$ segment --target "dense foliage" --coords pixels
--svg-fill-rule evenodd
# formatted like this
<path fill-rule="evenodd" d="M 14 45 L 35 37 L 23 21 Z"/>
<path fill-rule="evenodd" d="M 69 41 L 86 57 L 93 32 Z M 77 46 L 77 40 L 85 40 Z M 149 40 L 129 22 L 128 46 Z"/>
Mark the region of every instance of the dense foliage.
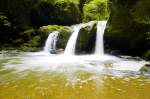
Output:
<path fill-rule="evenodd" d="M 150 14 L 150 8 L 148 5 L 150 2 L 149 0 L 111 0 L 111 4 L 110 6 L 111 12 L 110 17 L 108 21 L 108 24 L 105 35 L 105 41 L 106 47 L 112 49 L 120 51 L 122 54 L 133 55 L 143 55 L 143 53 L 148 52 L 146 51 L 150 48 L 149 41 L 149 36 L 150 26 L 149 22 Z"/>
<path fill-rule="evenodd" d="M 109 16 L 108 4 L 108 0 L 93 0 L 89 1 L 89 2 L 85 4 L 83 10 L 84 8 L 83 12 L 84 10 L 83 19 L 84 21 L 95 20 L 107 20 Z"/>

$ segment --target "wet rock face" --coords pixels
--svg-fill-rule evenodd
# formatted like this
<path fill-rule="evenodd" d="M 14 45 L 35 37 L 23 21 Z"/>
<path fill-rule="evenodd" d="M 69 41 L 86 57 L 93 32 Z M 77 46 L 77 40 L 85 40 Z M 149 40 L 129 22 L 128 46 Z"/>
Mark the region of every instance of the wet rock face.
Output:
<path fill-rule="evenodd" d="M 97 24 L 95 23 L 91 26 L 85 26 L 85 27 L 80 29 L 76 45 L 76 54 L 90 54 L 94 51 L 96 38 L 96 31 L 97 27 L 96 29 Z"/>
<path fill-rule="evenodd" d="M 149 19 L 146 19 L 145 16 L 150 17 L 150 13 L 148 16 L 147 10 L 148 12 L 149 6 L 146 5 L 145 2 L 150 2 L 149 0 L 111 0 L 110 8 L 111 10 L 110 18 L 109 18 L 106 30 L 104 35 L 105 45 L 105 49 L 111 49 L 120 51 L 122 54 L 133 55 L 142 55 L 150 48 L 148 39 L 148 34 L 150 30 L 149 25 L 150 27 L 149 21 L 145 21 Z M 137 10 L 140 9 L 140 8 L 137 7 L 141 7 L 141 10 Z M 146 12 L 145 14 L 143 13 Z M 142 19 L 141 21 L 139 20 Z M 145 3 L 145 7 L 144 5 Z M 143 4 L 143 8 L 142 6 Z M 142 10 L 142 12 L 140 11 Z"/>

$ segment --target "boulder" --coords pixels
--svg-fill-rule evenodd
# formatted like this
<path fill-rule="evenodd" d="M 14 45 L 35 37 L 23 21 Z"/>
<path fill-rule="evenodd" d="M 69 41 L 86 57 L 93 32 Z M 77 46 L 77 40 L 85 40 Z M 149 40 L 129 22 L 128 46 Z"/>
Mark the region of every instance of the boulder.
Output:
<path fill-rule="evenodd" d="M 86 25 L 80 29 L 77 41 L 76 48 L 76 54 L 90 54 L 94 51 L 95 45 L 96 37 L 97 23 L 95 22 L 92 23 L 94 24 L 90 24 L 86 23 L 88 24 Z"/>
<path fill-rule="evenodd" d="M 38 31 L 41 36 L 41 39 L 43 44 L 41 45 L 44 45 L 46 38 L 47 40 L 48 35 L 54 31 L 59 31 L 59 38 L 56 46 L 58 47 L 56 48 L 60 48 L 64 49 L 65 48 L 69 38 L 71 34 L 71 31 L 69 27 L 68 26 L 64 26 L 52 25 L 46 25 L 48 26 L 44 26 L 40 27 Z"/>

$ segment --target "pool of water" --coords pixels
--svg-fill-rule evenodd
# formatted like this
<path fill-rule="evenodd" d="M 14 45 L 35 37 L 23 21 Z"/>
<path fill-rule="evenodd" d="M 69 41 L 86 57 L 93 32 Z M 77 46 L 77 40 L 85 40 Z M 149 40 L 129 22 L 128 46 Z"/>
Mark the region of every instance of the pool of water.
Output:
<path fill-rule="evenodd" d="M 101 57 L 95 56 L 86 55 L 88 56 L 76 56 L 52 55 L 40 52 L 41 53 L 26 53 L 20 52 L 22 53 L 14 52 L 1 52 L 0 57 L 0 99 L 150 99 L 150 74 L 142 74 L 138 71 L 141 66 L 147 62 L 138 59 L 119 58 L 112 56 L 106 56 Z"/>

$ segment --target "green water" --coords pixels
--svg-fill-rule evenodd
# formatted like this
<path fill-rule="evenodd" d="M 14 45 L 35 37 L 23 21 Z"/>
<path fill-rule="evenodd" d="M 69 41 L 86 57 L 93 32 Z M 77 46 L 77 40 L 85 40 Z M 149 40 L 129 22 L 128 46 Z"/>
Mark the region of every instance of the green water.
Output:
<path fill-rule="evenodd" d="M 73 71 L 68 72 L 64 71 L 48 70 L 38 70 L 30 69 L 22 70 L 20 71 L 15 68 L 5 68 L 9 65 L 15 65 L 19 64 L 23 61 L 22 58 L 23 57 L 29 58 L 30 57 L 13 55 L 7 54 L 9 55 L 3 56 L 1 54 L 0 63 L 0 99 L 150 99 L 150 77 L 145 75 L 140 75 L 136 73 L 125 73 L 116 71 L 112 71 L 110 72 L 106 70 L 100 73 L 95 72 L 91 72 L 79 69 L 77 69 Z"/>

